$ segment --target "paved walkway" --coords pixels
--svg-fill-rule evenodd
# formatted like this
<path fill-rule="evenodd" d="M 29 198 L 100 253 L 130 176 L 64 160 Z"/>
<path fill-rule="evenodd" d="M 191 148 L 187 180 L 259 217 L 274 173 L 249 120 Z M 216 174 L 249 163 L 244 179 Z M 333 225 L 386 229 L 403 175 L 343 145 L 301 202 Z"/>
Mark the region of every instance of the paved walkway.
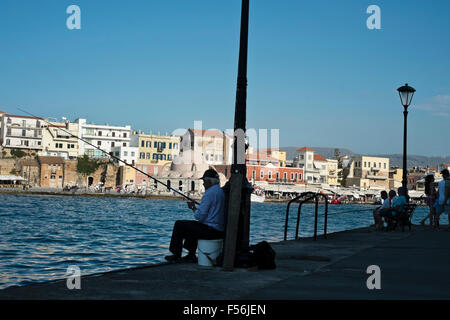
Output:
<path fill-rule="evenodd" d="M 225 300 L 248 299 L 276 300 L 307 299 L 450 299 L 450 233 L 444 225 L 438 232 L 427 227 L 414 226 L 413 231 L 377 232 L 369 228 L 365 228 L 331 234 L 328 239 L 288 241 L 271 244 L 277 253 L 277 269 L 265 271 L 246 269 L 236 269 L 232 272 L 226 272 L 219 268 L 207 268 L 192 264 L 164 264 L 81 277 L 81 290 L 71 290 L 67 289 L 65 280 L 0 290 L 0 299 L 172 299 L 191 300 L 216 299 Z M 378 265 L 381 270 L 381 290 L 367 290 L 366 282 L 369 276 L 366 272 L 368 265 Z"/>

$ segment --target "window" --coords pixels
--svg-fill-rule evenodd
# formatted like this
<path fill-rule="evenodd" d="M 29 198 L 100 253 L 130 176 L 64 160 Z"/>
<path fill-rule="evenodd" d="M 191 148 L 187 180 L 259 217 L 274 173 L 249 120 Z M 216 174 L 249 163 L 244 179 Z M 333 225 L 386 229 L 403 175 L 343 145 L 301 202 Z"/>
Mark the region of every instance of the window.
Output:
<path fill-rule="evenodd" d="M 255 180 L 256 178 L 256 172 L 254 169 L 252 172 L 252 179 Z"/>
<path fill-rule="evenodd" d="M 294 179 L 294 175 L 295 174 L 291 173 L 290 178 L 292 181 Z"/>
<path fill-rule="evenodd" d="M 153 160 L 157 160 L 157 154 L 154 153 L 152 158 Z"/>
<path fill-rule="evenodd" d="M 172 149 L 172 143 L 169 143 L 169 149 Z"/>
<path fill-rule="evenodd" d="M 268 178 L 271 179 L 272 179 L 272 173 L 270 170 L 268 173 Z"/>
<path fill-rule="evenodd" d="M 146 156 L 147 159 L 150 159 L 151 155 L 150 153 L 147 153 Z M 155 153 L 153 156 L 153 160 L 155 158 L 154 155 L 155 157 Z"/>
<path fill-rule="evenodd" d="M 371 166 L 369 161 L 368 163 L 368 167 L 370 167 Z"/>
<path fill-rule="evenodd" d="M 384 169 L 386 169 L 386 163 L 384 163 Z"/>
<path fill-rule="evenodd" d="M 157 148 L 158 144 L 157 145 L 157 141 L 154 141 L 154 148 Z"/>
<path fill-rule="evenodd" d="M 300 160 L 304 160 L 304 155 L 300 155 L 299 158 Z"/>
<path fill-rule="evenodd" d="M 125 157 L 128 156 L 128 152 L 126 151 L 124 151 L 123 154 Z"/>
<path fill-rule="evenodd" d="M 367 165 L 366 161 L 365 163 L 364 161 L 364 167 L 368 166 Z"/>
<path fill-rule="evenodd" d="M 284 172 L 283 177 L 286 181 L 287 179 L 287 174 L 288 173 Z"/>
<path fill-rule="evenodd" d="M 379 162 L 379 168 L 381 168 L 381 162 Z"/>
<path fill-rule="evenodd" d="M 146 146 L 147 148 L 151 148 L 151 141 L 146 141 Z"/>
<path fill-rule="evenodd" d="M 112 132 L 112 137 L 115 137 L 115 132 Z"/>
<path fill-rule="evenodd" d="M 26 131 L 24 128 L 22 131 L 22 136 L 26 137 L 24 136 L 26 136 Z"/>
<path fill-rule="evenodd" d="M 26 120 L 22 120 L 22 126 L 25 127 L 26 127 Z"/>
<path fill-rule="evenodd" d="M 127 145 L 127 143 L 125 141 L 123 144 L 123 147 L 126 147 Z"/>
<path fill-rule="evenodd" d="M 376 168 L 376 162 L 374 162 L 374 168 Z"/>
<path fill-rule="evenodd" d="M 145 159 L 145 153 L 143 152 L 141 152 L 139 158 L 141 159 Z"/>
<path fill-rule="evenodd" d="M 123 135 L 124 138 L 127 138 L 127 134 L 126 131 Z"/>
<path fill-rule="evenodd" d="M 278 171 L 276 174 L 276 179 L 279 180 L 280 174 Z"/>
<path fill-rule="evenodd" d="M 98 136 L 102 136 L 102 131 L 98 131 Z"/>
<path fill-rule="evenodd" d="M 175 148 L 173 149 L 178 149 L 178 144 L 176 143 L 174 143 L 173 147 Z"/>
<path fill-rule="evenodd" d="M 143 140 L 141 140 L 141 147 L 145 147 L 145 141 Z"/>
<path fill-rule="evenodd" d="M 131 157 L 134 157 L 135 156 L 135 152 L 131 152 Z"/>
<path fill-rule="evenodd" d="M 99 146 L 101 146 L 101 141 L 98 141 L 97 144 Z"/>
<path fill-rule="evenodd" d="M 9 126 L 7 129 L 7 135 L 10 136 L 11 136 L 11 129 Z"/>
<path fill-rule="evenodd" d="M 115 146 L 115 142 L 111 142 L 111 147 L 114 147 Z"/>
<path fill-rule="evenodd" d="M 264 178 L 264 171 L 261 170 L 260 173 L 260 177 L 261 179 Z"/>
<path fill-rule="evenodd" d="M 10 145 L 10 139 L 6 139 L 6 145 Z"/>

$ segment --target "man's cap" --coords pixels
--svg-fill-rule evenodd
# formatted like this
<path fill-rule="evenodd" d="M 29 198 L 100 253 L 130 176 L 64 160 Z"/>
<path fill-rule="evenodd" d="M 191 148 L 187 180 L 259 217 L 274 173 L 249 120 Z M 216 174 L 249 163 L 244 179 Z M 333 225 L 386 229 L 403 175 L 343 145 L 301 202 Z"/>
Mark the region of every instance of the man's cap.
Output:
<path fill-rule="evenodd" d="M 208 178 L 212 178 L 219 179 L 219 176 L 217 172 L 213 169 L 209 169 L 205 171 L 203 175 L 200 179 Z"/>

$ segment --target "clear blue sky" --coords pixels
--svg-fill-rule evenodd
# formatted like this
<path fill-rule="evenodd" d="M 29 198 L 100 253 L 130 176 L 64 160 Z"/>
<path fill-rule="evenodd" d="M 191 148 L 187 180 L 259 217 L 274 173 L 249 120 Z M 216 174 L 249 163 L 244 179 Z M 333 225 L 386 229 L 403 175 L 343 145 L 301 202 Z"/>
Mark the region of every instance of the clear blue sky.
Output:
<path fill-rule="evenodd" d="M 72 120 L 80 116 L 99 124 L 131 125 L 133 129 L 165 133 L 180 128 L 193 127 L 193 120 L 202 120 L 204 128 L 228 129 L 233 127 L 238 53 L 241 0 L 174 0 L 170 1 L 138 0 L 125 1 L 81 0 L 1 0 L 0 8 L 0 110 L 18 114 L 17 106 L 37 115 L 58 118 L 65 116 Z M 449 155 L 450 121 L 450 0 L 419 1 L 390 0 L 350 1 L 251 0 L 248 75 L 247 128 L 280 129 L 280 146 L 307 146 L 348 148 L 360 154 L 402 153 L 403 116 L 402 109 L 396 89 L 406 82 L 417 89 L 408 118 L 409 135 L 408 153 L 424 155 Z M 66 25 L 66 7 L 76 3 L 81 9 L 81 30 L 67 30 Z M 366 8 L 373 3 L 381 8 L 381 30 L 368 30 Z"/>

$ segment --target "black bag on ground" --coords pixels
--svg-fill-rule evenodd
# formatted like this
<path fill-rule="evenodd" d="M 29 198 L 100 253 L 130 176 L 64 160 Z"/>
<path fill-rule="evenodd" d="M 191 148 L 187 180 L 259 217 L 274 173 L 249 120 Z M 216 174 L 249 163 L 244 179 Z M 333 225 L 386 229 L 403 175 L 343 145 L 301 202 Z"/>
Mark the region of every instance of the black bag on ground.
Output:
<path fill-rule="evenodd" d="M 250 245 L 251 257 L 253 264 L 257 266 L 261 270 L 267 270 L 276 268 L 275 260 L 276 254 L 267 241 L 263 241 L 251 246 Z"/>

